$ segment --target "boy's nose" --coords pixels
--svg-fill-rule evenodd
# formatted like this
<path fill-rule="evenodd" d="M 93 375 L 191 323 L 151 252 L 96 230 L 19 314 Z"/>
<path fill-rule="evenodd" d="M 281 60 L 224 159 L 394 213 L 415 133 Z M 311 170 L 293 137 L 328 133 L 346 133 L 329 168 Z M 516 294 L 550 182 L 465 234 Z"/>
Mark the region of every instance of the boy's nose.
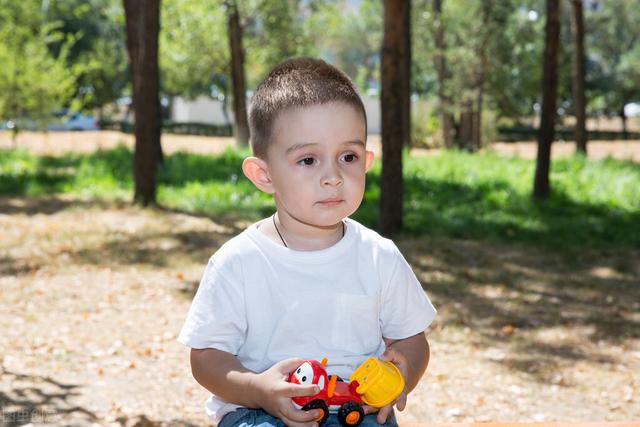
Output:
<path fill-rule="evenodd" d="M 338 186 L 342 184 L 342 179 L 336 176 L 334 177 L 328 177 L 323 180 L 323 184 L 325 185 Z"/>
<path fill-rule="evenodd" d="M 322 181 L 322 185 L 328 185 L 335 186 L 342 185 L 343 181 L 341 174 L 337 167 L 333 165 L 330 165 L 325 172 Z"/>

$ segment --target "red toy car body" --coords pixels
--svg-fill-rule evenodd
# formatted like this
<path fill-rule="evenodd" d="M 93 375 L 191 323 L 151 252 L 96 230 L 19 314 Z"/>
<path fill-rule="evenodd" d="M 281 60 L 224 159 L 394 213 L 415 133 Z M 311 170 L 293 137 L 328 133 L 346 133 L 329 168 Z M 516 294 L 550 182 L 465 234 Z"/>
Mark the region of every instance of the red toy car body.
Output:
<path fill-rule="evenodd" d="M 346 427 L 358 426 L 364 417 L 362 397 L 356 391 L 358 385 L 357 381 L 347 382 L 340 380 L 334 374 L 329 379 L 325 367 L 327 362 L 326 358 L 320 362 L 313 360 L 308 360 L 304 362 L 290 375 L 289 382 L 306 385 L 316 384 L 321 389 L 316 395 L 310 396 L 295 397 L 291 399 L 299 409 L 306 410 L 319 409 L 322 415 L 317 418 L 318 423 L 324 422 L 331 413 L 337 412 L 340 423 Z"/>

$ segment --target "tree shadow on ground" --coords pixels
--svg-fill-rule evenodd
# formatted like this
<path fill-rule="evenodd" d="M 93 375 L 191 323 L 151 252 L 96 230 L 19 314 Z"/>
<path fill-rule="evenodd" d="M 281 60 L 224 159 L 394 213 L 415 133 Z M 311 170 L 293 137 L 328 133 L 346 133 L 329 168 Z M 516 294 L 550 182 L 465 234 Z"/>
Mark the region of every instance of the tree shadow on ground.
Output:
<path fill-rule="evenodd" d="M 99 200 L 91 201 L 83 201 L 76 199 L 51 196 L 44 197 L 31 198 L 27 197 L 0 197 L 0 214 L 11 215 L 23 215 L 32 216 L 42 214 L 47 215 L 51 215 L 61 211 L 73 208 L 80 208 L 90 206 L 94 207 L 103 203 Z"/>
<path fill-rule="evenodd" d="M 197 427 L 200 425 L 178 419 L 168 420 L 156 420 L 149 418 L 145 415 L 138 415 L 136 416 L 122 416 L 117 418 L 117 423 L 122 426 L 129 427 Z"/>
<path fill-rule="evenodd" d="M 75 405 L 72 401 L 74 397 L 80 394 L 79 385 L 61 383 L 49 377 L 41 376 L 24 375 L 2 369 L 0 372 L 3 382 L 8 381 L 12 388 L 6 392 L 0 390 L 0 414 L 3 426 L 12 427 L 42 423 L 50 425 L 61 424 L 62 419 L 68 420 L 72 419 L 76 422 L 91 423 L 97 421 L 96 415 L 85 408 Z"/>
<path fill-rule="evenodd" d="M 438 325 L 444 328 L 468 329 L 476 346 L 486 349 L 494 347 L 508 349 L 501 363 L 528 374 L 545 383 L 559 366 L 581 360 L 604 364 L 617 362 L 598 349 L 602 346 L 623 346 L 627 340 L 640 340 L 640 301 L 637 297 L 640 268 L 632 261 L 640 258 L 640 251 L 634 250 L 565 252 L 555 253 L 533 248 L 513 245 L 499 245 L 465 240 L 434 238 L 426 241 L 422 239 L 406 239 L 401 241 L 401 247 L 439 311 Z"/>

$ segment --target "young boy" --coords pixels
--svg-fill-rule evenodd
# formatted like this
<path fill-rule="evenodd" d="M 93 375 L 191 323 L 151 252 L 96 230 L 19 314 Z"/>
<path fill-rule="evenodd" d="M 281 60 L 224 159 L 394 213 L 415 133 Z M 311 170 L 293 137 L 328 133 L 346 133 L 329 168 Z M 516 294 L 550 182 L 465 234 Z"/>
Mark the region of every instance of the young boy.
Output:
<path fill-rule="evenodd" d="M 205 404 L 208 415 L 221 426 L 272 426 L 315 427 L 318 412 L 297 410 L 290 398 L 317 394 L 317 385 L 290 384 L 286 378 L 305 359 L 328 358 L 327 372 L 347 379 L 360 363 L 373 355 L 397 364 L 406 381 L 406 388 L 394 404 L 400 411 L 406 406 L 406 395 L 417 385 L 429 361 L 429 348 L 424 333 L 436 312 L 406 261 L 392 242 L 348 218 L 361 204 L 365 187 L 365 173 L 373 163 L 373 153 L 366 150 L 366 113 L 362 102 L 348 76 L 319 59 L 291 59 L 277 66 L 258 87 L 252 99 L 249 121 L 254 156 L 243 160 L 243 173 L 261 190 L 273 195 L 277 213 L 256 223 L 223 245 L 210 259 L 178 340 L 191 348 L 191 365 L 194 378 L 214 395 Z M 391 404 L 379 410 L 366 406 L 363 425 L 382 424 L 396 426 Z M 331 415 L 326 424 L 337 424 L 336 415 Z"/>

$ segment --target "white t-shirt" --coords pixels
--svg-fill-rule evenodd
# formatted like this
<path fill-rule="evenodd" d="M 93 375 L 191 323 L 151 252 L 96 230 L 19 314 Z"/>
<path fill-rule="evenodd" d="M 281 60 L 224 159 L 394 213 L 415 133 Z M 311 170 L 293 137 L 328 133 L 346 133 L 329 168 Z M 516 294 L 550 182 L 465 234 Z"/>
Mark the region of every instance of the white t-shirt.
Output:
<path fill-rule="evenodd" d="M 327 373 L 346 378 L 368 357 L 381 355 L 385 348 L 382 338 L 403 339 L 424 331 L 435 317 L 436 312 L 410 267 L 393 242 L 351 219 L 345 219 L 345 236 L 332 247 L 317 251 L 298 251 L 289 249 L 274 242 L 258 230 L 260 222 L 252 225 L 243 232 L 225 243 L 210 259 L 178 339 L 182 343 L 192 348 L 214 348 L 231 353 L 247 368 L 256 372 L 262 372 L 281 360 L 293 357 L 318 360 L 328 357 Z M 239 406 L 225 402 L 213 395 L 205 404 L 207 414 L 216 422 Z"/>

